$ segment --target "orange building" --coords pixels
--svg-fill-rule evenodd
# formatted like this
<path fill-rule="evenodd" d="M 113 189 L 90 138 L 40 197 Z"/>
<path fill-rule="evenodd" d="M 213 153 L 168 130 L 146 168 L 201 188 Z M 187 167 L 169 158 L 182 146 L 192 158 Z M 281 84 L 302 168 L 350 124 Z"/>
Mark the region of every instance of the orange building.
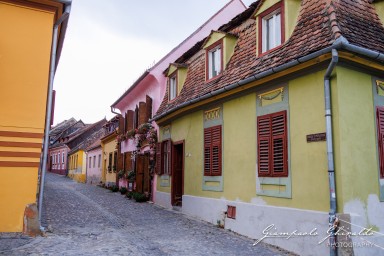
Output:
<path fill-rule="evenodd" d="M 0 0 L 0 63 L 0 174 L 0 232 L 18 232 L 25 231 L 30 234 L 29 224 L 34 223 L 35 228 L 39 228 L 39 215 L 36 206 L 39 196 L 39 170 L 46 167 L 40 160 L 46 158 L 48 147 L 48 136 L 50 125 L 52 124 L 53 78 L 59 59 L 63 43 L 71 5 L 71 1 L 57 0 Z M 32 210 L 31 221 L 25 224 L 24 215 L 26 210 Z M 42 147 L 45 140 L 46 145 Z"/>

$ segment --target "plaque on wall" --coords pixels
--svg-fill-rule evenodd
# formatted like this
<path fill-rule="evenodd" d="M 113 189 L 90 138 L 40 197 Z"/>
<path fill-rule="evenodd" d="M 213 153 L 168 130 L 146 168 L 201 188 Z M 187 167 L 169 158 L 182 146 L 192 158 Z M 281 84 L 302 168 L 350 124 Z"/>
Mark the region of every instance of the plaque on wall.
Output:
<path fill-rule="evenodd" d="M 310 134 L 306 136 L 307 142 L 310 143 L 308 142 L 313 142 L 326 141 L 326 133 L 318 133 L 316 134 Z"/>

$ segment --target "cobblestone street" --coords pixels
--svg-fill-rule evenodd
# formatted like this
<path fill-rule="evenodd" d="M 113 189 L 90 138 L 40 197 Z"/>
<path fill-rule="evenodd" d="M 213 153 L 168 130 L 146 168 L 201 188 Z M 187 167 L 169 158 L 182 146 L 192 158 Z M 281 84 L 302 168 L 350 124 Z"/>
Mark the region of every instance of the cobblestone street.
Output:
<path fill-rule="evenodd" d="M 149 203 L 137 203 L 133 200 L 129 200 L 124 196 L 99 187 L 77 183 L 65 177 L 48 173 L 44 201 L 43 225 L 52 229 L 46 233 L 46 237 L 29 238 L 18 234 L 0 234 L 0 255 L 7 255 L 290 255 L 271 246 L 261 244 L 253 246 L 253 240 L 238 235 L 226 230 L 220 229 L 211 224 L 190 218 L 178 212 L 167 210 Z"/>

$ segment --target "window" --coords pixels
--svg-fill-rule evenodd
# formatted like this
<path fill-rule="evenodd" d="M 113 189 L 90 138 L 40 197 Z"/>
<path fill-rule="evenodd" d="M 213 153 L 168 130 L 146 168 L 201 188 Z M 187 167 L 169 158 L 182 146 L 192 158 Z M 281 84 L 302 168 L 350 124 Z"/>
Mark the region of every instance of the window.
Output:
<path fill-rule="evenodd" d="M 284 12 L 283 1 L 280 3 L 276 4 L 259 15 L 259 42 L 260 47 L 259 48 L 259 53 L 263 53 L 275 48 L 280 45 L 281 45 L 284 40 Z"/>
<path fill-rule="evenodd" d="M 170 171 L 171 165 L 171 140 L 167 140 L 162 142 L 162 172 L 160 173 L 165 174 L 171 174 L 171 169 Z"/>
<path fill-rule="evenodd" d="M 89 157 L 89 163 L 88 167 L 91 168 L 91 163 L 92 157 Z"/>
<path fill-rule="evenodd" d="M 96 164 L 96 156 L 93 156 L 93 168 L 95 168 Z"/>
<path fill-rule="evenodd" d="M 260 116 L 257 119 L 258 143 L 258 147 L 257 151 L 258 155 L 258 173 L 259 177 L 288 177 L 287 137 L 287 124 L 286 111 L 282 111 L 276 113 Z"/>
<path fill-rule="evenodd" d="M 100 167 L 101 163 L 101 154 L 99 154 L 98 157 L 98 167 Z"/>
<path fill-rule="evenodd" d="M 113 170 L 116 171 L 117 167 L 117 151 L 114 152 L 113 166 Z"/>
<path fill-rule="evenodd" d="M 113 157 L 112 153 L 109 153 L 108 169 L 108 171 L 109 171 L 113 170 L 111 169 L 112 167 L 111 168 Z"/>
<path fill-rule="evenodd" d="M 222 170 L 222 145 L 221 147 L 222 139 L 222 126 L 220 125 L 204 129 L 204 176 L 221 176 Z"/>
<path fill-rule="evenodd" d="M 60 155 L 60 151 L 58 154 L 57 162 L 59 165 L 60 162 L 60 157 L 61 159 Z"/>
<path fill-rule="evenodd" d="M 164 141 L 163 142 L 157 143 L 156 150 L 156 165 L 155 167 L 157 175 L 161 175 L 165 174 L 170 175 L 171 173 L 171 149 L 172 143 L 170 139 Z"/>
<path fill-rule="evenodd" d="M 62 163 L 64 163 L 64 150 L 62 153 Z"/>
<path fill-rule="evenodd" d="M 382 106 L 378 107 L 377 108 L 377 121 L 378 141 L 378 146 L 379 158 L 379 162 L 380 178 L 384 178 L 384 107 Z"/>
<path fill-rule="evenodd" d="M 217 76 L 221 73 L 222 69 L 222 45 L 220 40 L 219 43 L 215 44 L 211 47 L 207 49 L 206 55 L 207 61 L 206 66 L 207 64 L 207 71 L 206 69 L 207 75 L 207 80 L 209 80 Z"/>
<path fill-rule="evenodd" d="M 169 99 L 170 101 L 174 99 L 177 95 L 177 78 L 176 74 L 174 75 L 173 76 L 169 78 Z"/>

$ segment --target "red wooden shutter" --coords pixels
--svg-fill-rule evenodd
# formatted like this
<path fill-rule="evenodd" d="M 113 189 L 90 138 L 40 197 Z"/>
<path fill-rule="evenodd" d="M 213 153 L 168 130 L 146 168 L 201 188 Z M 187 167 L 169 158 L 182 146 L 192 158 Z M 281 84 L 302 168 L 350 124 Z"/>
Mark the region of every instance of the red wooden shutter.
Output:
<path fill-rule="evenodd" d="M 221 124 L 220 126 L 216 126 L 211 128 L 212 134 L 212 158 L 211 162 L 212 164 L 211 175 L 216 176 L 220 176 L 221 174 L 222 157 L 221 156 L 221 139 L 222 129 Z"/>
<path fill-rule="evenodd" d="M 204 176 L 220 176 L 222 172 L 221 173 L 222 167 L 222 148 L 221 144 L 222 138 L 222 129 L 221 125 L 208 128 L 204 129 Z"/>
<path fill-rule="evenodd" d="M 273 176 L 284 177 L 288 176 L 288 163 L 287 140 L 287 128 L 286 111 L 283 111 L 275 113 L 257 117 L 258 141 L 258 174 L 260 177 Z"/>
<path fill-rule="evenodd" d="M 133 110 L 128 110 L 126 114 L 124 115 L 126 115 L 125 126 L 127 131 L 129 131 L 133 129 L 133 119 L 135 112 L 134 114 Z"/>
<path fill-rule="evenodd" d="M 271 119 L 269 115 L 265 115 L 267 116 L 261 116 L 257 118 L 258 140 L 258 167 L 259 165 L 258 171 L 258 175 L 261 177 L 269 176 L 271 172 L 270 163 L 271 154 L 270 150 L 271 140 L 270 142 L 271 132 Z"/>
<path fill-rule="evenodd" d="M 272 172 L 272 176 L 288 176 L 287 151 L 287 140 L 286 117 L 286 111 L 280 111 L 282 112 L 275 113 L 271 115 L 272 133 L 272 167 L 273 165 Z"/>
<path fill-rule="evenodd" d="M 156 146 L 156 161 L 155 170 L 156 174 L 160 175 L 162 174 L 161 167 L 162 167 L 161 160 L 161 145 L 162 147 L 161 143 L 157 143 Z"/>
<path fill-rule="evenodd" d="M 210 176 L 211 174 L 211 146 L 212 148 L 211 140 L 212 136 L 211 135 L 211 128 L 208 128 L 204 129 L 204 175 L 206 176 Z"/>
<path fill-rule="evenodd" d="M 147 119 L 153 118 L 152 117 L 152 101 L 151 96 L 150 98 L 147 94 L 146 97 L 146 115 Z"/>
<path fill-rule="evenodd" d="M 139 114 L 138 121 L 139 119 L 138 123 L 139 127 L 141 124 L 147 123 L 148 119 L 146 116 L 146 103 L 144 102 L 139 102 L 139 112 L 138 116 Z"/>
<path fill-rule="evenodd" d="M 382 105 L 381 107 L 377 107 L 377 120 L 378 140 L 379 160 L 380 175 L 380 178 L 384 178 L 384 108 Z"/>

